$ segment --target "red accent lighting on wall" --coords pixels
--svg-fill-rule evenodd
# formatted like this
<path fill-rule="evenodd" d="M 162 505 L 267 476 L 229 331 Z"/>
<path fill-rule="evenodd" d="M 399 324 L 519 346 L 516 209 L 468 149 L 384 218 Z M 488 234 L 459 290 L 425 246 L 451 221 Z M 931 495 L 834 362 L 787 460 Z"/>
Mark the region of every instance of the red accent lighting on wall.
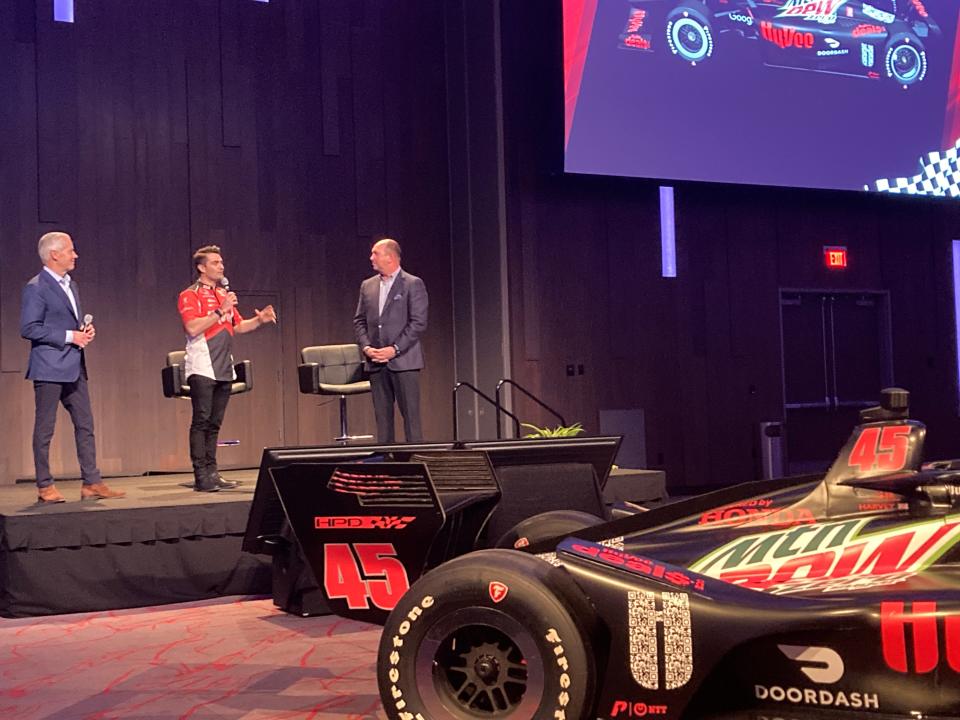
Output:
<path fill-rule="evenodd" d="M 825 265 L 829 269 L 846 269 L 848 262 L 847 250 L 845 246 L 823 246 L 823 252 Z"/>

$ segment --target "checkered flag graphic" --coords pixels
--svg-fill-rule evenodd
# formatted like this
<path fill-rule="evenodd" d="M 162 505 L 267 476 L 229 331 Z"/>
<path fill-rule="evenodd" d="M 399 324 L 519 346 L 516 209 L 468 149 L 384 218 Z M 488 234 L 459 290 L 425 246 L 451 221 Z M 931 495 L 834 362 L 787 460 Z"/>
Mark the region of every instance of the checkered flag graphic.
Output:
<path fill-rule="evenodd" d="M 876 181 L 874 189 L 880 192 L 915 195 L 926 195 L 956 198 L 960 196 L 960 138 L 952 148 L 942 152 L 938 151 L 931 152 L 920 158 L 920 173 L 908 178 L 882 179 Z M 872 189 L 866 185 L 867 190 Z"/>

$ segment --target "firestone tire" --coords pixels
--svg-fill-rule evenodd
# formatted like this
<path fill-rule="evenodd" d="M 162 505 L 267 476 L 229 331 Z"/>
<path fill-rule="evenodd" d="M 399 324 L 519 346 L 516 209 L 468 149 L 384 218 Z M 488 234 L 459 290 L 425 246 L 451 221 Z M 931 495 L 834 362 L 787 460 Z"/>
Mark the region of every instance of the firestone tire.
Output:
<path fill-rule="evenodd" d="M 893 35 L 887 43 L 884 55 L 884 68 L 887 76 L 899 85 L 905 88 L 922 82 L 927 72 L 927 57 L 923 44 L 912 32 L 901 32 Z"/>
<path fill-rule="evenodd" d="M 517 720 L 578 719 L 592 716 L 596 684 L 594 641 L 602 637 L 593 608 L 567 572 L 530 555 L 508 550 L 491 549 L 468 554 L 444 564 L 418 580 L 402 598 L 386 622 L 380 644 L 377 671 L 380 694 L 388 718 L 395 720 L 476 720 L 484 718 Z"/>
<path fill-rule="evenodd" d="M 668 46 L 673 54 L 694 65 L 706 61 L 712 56 L 715 44 L 712 25 L 705 12 L 705 8 L 698 2 L 683 2 L 667 14 L 666 32 Z"/>
<path fill-rule="evenodd" d="M 521 549 L 547 539 L 567 534 L 603 523 L 604 519 L 583 511 L 569 510 L 559 510 L 544 512 L 523 520 L 508 531 L 495 544 L 496 548 Z"/>

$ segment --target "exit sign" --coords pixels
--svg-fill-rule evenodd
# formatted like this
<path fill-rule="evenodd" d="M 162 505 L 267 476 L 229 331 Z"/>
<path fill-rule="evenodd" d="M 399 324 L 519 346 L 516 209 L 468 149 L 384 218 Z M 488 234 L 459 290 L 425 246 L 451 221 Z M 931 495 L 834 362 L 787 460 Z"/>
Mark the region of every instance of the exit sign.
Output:
<path fill-rule="evenodd" d="M 845 246 L 823 246 L 823 252 L 825 264 L 828 269 L 846 269 L 848 262 L 847 250 Z"/>

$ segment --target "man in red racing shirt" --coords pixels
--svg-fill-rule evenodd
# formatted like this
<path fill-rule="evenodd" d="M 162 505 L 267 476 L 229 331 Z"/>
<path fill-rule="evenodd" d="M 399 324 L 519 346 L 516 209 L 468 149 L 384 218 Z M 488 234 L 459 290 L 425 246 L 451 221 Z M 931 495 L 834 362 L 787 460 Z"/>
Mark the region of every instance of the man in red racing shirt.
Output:
<path fill-rule="evenodd" d="M 232 350 L 232 334 L 251 332 L 266 323 L 276 323 L 276 315 L 272 305 L 255 311 L 255 317 L 244 320 L 236 308 L 237 296 L 221 285 L 224 275 L 224 265 L 219 246 L 211 245 L 198 249 L 193 256 L 193 263 L 198 273 L 197 281 L 179 294 L 178 307 L 186 334 L 185 376 L 190 387 L 193 413 L 189 434 L 190 453 L 195 477 L 195 491 L 212 492 L 237 485 L 220 479 L 216 461 L 217 439 L 230 395 L 234 375 Z"/>

